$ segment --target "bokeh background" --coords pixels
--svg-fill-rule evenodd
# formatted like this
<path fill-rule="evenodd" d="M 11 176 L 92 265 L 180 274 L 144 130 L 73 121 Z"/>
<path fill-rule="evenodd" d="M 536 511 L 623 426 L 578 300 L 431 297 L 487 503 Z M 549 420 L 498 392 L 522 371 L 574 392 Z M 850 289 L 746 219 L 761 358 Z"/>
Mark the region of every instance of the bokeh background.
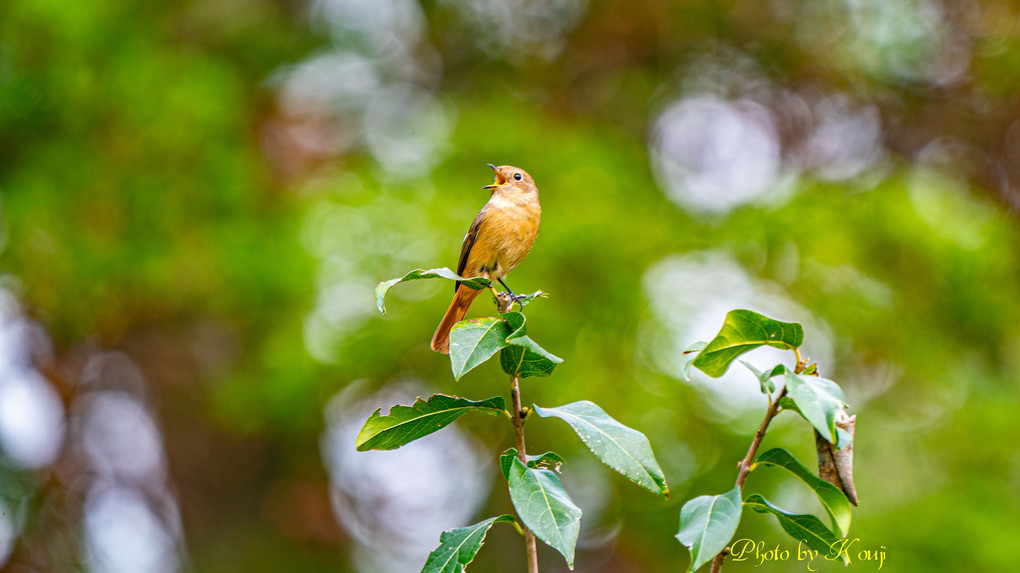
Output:
<path fill-rule="evenodd" d="M 447 360 L 427 347 L 452 292 L 447 281 L 423 281 L 395 287 L 384 318 L 374 308 L 374 285 L 415 268 L 454 266 L 464 231 L 486 198 L 490 162 L 528 169 L 541 189 L 544 222 L 535 250 L 508 280 L 517 292 L 548 291 L 552 296 L 528 306 L 529 335 L 566 360 L 551 378 L 524 381 L 524 401 L 548 406 L 589 398 L 650 437 L 674 494 L 664 503 L 597 463 L 559 420 L 532 420 L 528 426 L 529 449 L 565 455 L 564 482 L 584 512 L 576 570 L 613 573 L 681 571 L 689 557 L 673 536 L 684 500 L 728 490 L 765 405 L 752 376 L 737 365 L 723 380 L 680 379 L 680 349 L 715 334 L 727 309 L 745 307 L 806 325 L 808 354 L 845 389 L 857 422 L 856 479 L 861 501 L 851 532 L 861 548 L 882 549 L 887 571 L 1008 571 L 1020 564 L 1014 543 L 1020 516 L 1020 402 L 1020 5 L 998 0 L 632 0 L 184 0 L 5 0 L 0 6 L 0 563 L 8 572 L 417 572 L 442 531 L 509 510 L 495 455 L 513 442 L 511 425 L 486 416 L 466 417 L 441 433 L 394 452 L 355 453 L 353 438 L 370 411 L 440 391 L 478 399 L 507 393 L 508 381 L 495 363 L 453 383 Z M 510 527 L 496 526 L 471 571 L 523 572 L 523 545 Z M 819 511 L 806 488 L 762 471 L 748 485 L 791 511 Z M 811 429 L 788 414 L 778 419 L 764 446 L 783 445 L 813 464 Z M 796 550 L 769 517 L 746 514 L 737 535 Z M 542 571 L 566 571 L 561 557 L 545 549 Z M 764 349 L 748 356 L 760 367 L 786 356 Z M 790 560 L 756 570 L 799 571 L 806 565 Z M 481 296 L 472 315 L 494 312 Z M 875 571 L 877 563 L 853 562 L 851 570 Z M 725 568 L 752 571 L 751 561 Z"/>

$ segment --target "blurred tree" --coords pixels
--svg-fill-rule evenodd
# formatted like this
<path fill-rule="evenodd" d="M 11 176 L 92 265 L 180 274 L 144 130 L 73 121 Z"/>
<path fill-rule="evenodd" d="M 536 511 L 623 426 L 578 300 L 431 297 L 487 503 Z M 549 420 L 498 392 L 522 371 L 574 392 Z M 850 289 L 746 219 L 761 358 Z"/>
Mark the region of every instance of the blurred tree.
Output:
<path fill-rule="evenodd" d="M 895 570 L 1005 570 L 1017 562 L 1007 542 L 1019 515 L 1016 410 L 1020 347 L 1016 181 L 1020 175 L 1017 7 L 1010 2 L 941 0 L 706 2 L 316 0 L 305 4 L 263 0 L 171 3 L 10 1 L 0 4 L 0 196 L 2 200 L 4 285 L 53 338 L 55 359 L 45 372 L 69 407 L 68 444 L 73 444 L 86 363 L 104 349 L 122 349 L 144 374 L 180 512 L 189 568 L 212 571 L 342 570 L 365 566 L 349 522 L 337 527 L 320 445 L 329 399 L 356 380 L 366 395 L 390 380 L 412 377 L 451 392 L 447 365 L 426 349 L 449 292 L 436 286 L 397 292 L 388 307 L 398 329 L 374 316 L 371 288 L 409 268 L 453 265 L 465 222 L 483 205 L 488 162 L 521 165 L 543 189 L 543 228 L 531 257 L 515 273 L 514 288 L 550 290 L 552 297 L 528 312 L 537 337 L 565 361 L 559 385 L 524 390 L 538 403 L 565 403 L 584 396 L 613 407 L 621 422 L 648 433 L 678 500 L 730 479 L 733 462 L 718 452 L 740 451 L 757 420 L 733 409 L 717 410 L 719 392 L 758 393 L 751 374 L 710 385 L 678 382 L 671 360 L 704 324 L 717 325 L 726 309 L 746 305 L 823 333 L 818 345 L 860 416 L 857 452 L 861 506 L 853 526 L 865 545 L 885 547 Z M 586 514 L 576 565 L 582 571 L 657 571 L 686 563 L 685 551 L 672 537 L 679 507 L 643 499 L 614 476 L 592 479 Z M 81 452 L 70 446 L 50 470 L 27 471 L 5 460 L 0 471 L 8 506 L 28 499 L 29 517 L 6 568 L 90 568 L 82 547 Z M 518 571 L 520 564 L 494 558 L 518 540 L 493 532 L 474 567 L 487 572 Z M 775 440 L 811 451 L 810 436 L 777 422 Z M 506 442 L 506 435 L 482 422 L 463 425 L 487 446 Z M 737 535 L 784 543 L 767 522 L 744 524 Z M 499 392 L 485 366 L 460 382 Z M 575 455 L 539 428 L 529 440 Z M 557 571 L 555 556 L 543 554 L 543 571 Z M 805 501 L 782 489 L 769 499 Z"/>

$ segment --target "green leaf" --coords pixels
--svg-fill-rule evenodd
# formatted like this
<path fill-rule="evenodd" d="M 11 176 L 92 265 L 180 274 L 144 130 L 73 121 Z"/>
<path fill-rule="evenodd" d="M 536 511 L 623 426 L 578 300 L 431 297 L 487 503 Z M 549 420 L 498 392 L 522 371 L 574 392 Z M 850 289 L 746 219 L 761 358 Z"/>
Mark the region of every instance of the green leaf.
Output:
<path fill-rule="evenodd" d="M 700 353 L 693 361 L 693 365 L 712 377 L 721 377 L 737 357 L 749 351 L 764 345 L 787 349 L 798 348 L 803 342 L 804 335 L 802 326 L 798 323 L 788 323 L 775 320 L 749 310 L 734 310 L 729 312 L 719 333 Z"/>
<path fill-rule="evenodd" d="M 837 426 L 836 431 L 837 436 L 836 449 L 837 451 L 842 450 L 848 446 L 851 445 L 853 440 L 849 433 L 843 429 Z"/>
<path fill-rule="evenodd" d="M 482 545 L 488 531 L 495 522 L 516 522 L 512 515 L 505 514 L 500 516 L 487 519 L 476 524 L 443 532 L 440 538 L 440 546 L 430 554 L 423 568 L 421 573 L 463 573 L 466 567 L 474 559 Z"/>
<path fill-rule="evenodd" d="M 506 321 L 510 330 L 510 334 L 506 337 L 509 339 L 513 338 L 514 339 L 523 337 L 527 334 L 526 322 L 526 318 L 521 312 L 507 312 L 502 315 Z"/>
<path fill-rule="evenodd" d="M 519 459 L 513 458 L 508 478 L 510 497 L 521 520 L 538 538 L 558 551 L 564 556 L 569 568 L 573 569 L 574 553 L 580 525 L 581 510 L 573 503 L 556 474 L 548 470 L 527 468 Z"/>
<path fill-rule="evenodd" d="M 517 458 L 518 452 L 517 448 L 509 448 L 502 453 L 499 460 L 500 464 L 500 467 L 505 479 L 509 481 L 510 471 L 513 464 L 513 460 Z"/>
<path fill-rule="evenodd" d="M 799 409 L 796 404 L 791 398 L 787 396 L 783 396 L 779 401 L 781 411 L 782 410 L 790 410 L 802 415 Z"/>
<path fill-rule="evenodd" d="M 698 341 L 688 346 L 682 353 L 680 365 L 683 378 L 686 382 L 690 382 L 690 374 L 692 362 L 704 348 L 708 343 L 704 341 Z"/>
<path fill-rule="evenodd" d="M 759 494 L 752 494 L 744 503 L 759 513 L 771 513 L 776 517 L 783 530 L 797 541 L 802 541 L 812 549 L 823 555 L 828 555 L 831 547 L 840 539 L 831 531 L 814 515 L 789 513 L 774 506 Z"/>
<path fill-rule="evenodd" d="M 845 494 L 836 486 L 815 475 L 806 467 L 794 458 L 792 454 L 782 448 L 774 448 L 758 456 L 752 468 L 763 465 L 785 469 L 797 477 L 815 492 L 831 520 L 835 531 L 840 537 L 847 535 L 851 523 L 852 513 L 851 506 Z"/>
<path fill-rule="evenodd" d="M 500 362 L 504 371 L 512 376 L 517 376 L 521 378 L 534 377 L 544 377 L 549 376 L 558 364 L 562 363 L 562 359 L 550 353 L 535 343 L 526 337 L 518 343 L 509 344 L 501 350 Z"/>
<path fill-rule="evenodd" d="M 566 462 L 559 454 L 550 451 L 536 456 L 527 455 L 527 467 L 535 469 L 549 469 L 559 474 L 559 468 Z M 509 448 L 500 455 L 500 466 L 505 479 L 509 479 L 509 473 L 513 459 L 517 458 L 518 452 L 517 448 Z"/>
<path fill-rule="evenodd" d="M 775 385 L 771 378 L 786 373 L 786 367 L 781 364 L 776 365 L 771 371 L 760 371 L 748 362 L 741 360 L 741 363 L 755 374 L 758 379 L 760 384 L 761 392 L 765 394 L 770 394 L 775 391 Z"/>
<path fill-rule="evenodd" d="M 688 547 L 691 553 L 691 564 L 688 571 L 695 571 L 725 548 L 735 533 L 740 520 L 742 508 L 739 487 L 736 487 L 724 494 L 713 496 L 700 496 L 690 500 L 682 507 L 679 524 L 679 531 L 676 537 L 681 543 Z"/>
<path fill-rule="evenodd" d="M 517 296 L 521 304 L 521 306 L 525 306 L 535 299 L 538 298 L 548 298 L 548 294 L 540 290 L 533 293 L 526 294 Z"/>
<path fill-rule="evenodd" d="M 377 307 L 381 313 L 386 314 L 384 303 L 385 296 L 390 288 L 397 284 L 404 282 L 423 279 L 439 278 L 443 278 L 460 282 L 471 288 L 478 290 L 489 286 L 489 280 L 481 277 L 473 278 L 461 277 L 447 267 L 426 270 L 418 269 L 412 271 L 401 277 L 382 282 L 377 285 L 375 292 Z"/>
<path fill-rule="evenodd" d="M 580 401 L 557 407 L 545 408 L 534 406 L 535 413 L 544 418 L 551 417 L 559 418 L 568 423 L 587 446 L 601 461 L 637 484 L 668 499 L 668 488 L 662 471 L 655 458 L 647 437 L 642 433 L 626 426 L 611 417 L 597 405 L 589 401 Z"/>
<path fill-rule="evenodd" d="M 410 407 L 401 405 L 393 406 L 387 416 L 381 416 L 379 408 L 369 417 L 356 439 L 357 451 L 376 450 L 392 450 L 444 428 L 466 412 L 474 410 L 498 416 L 505 412 L 505 403 L 502 397 L 495 397 L 480 401 L 472 401 L 462 398 L 439 394 L 435 394 L 426 401 L 419 399 Z"/>
<path fill-rule="evenodd" d="M 465 374 L 491 357 L 498 351 L 506 345 L 506 337 L 510 334 L 510 330 L 506 322 L 501 318 L 484 318 L 458 322 L 451 330 L 450 337 L 450 360 L 454 377 L 457 381 Z"/>
<path fill-rule="evenodd" d="M 561 466 L 566 462 L 559 454 L 550 451 L 534 456 L 531 455 L 527 456 L 528 460 L 528 467 L 536 469 L 547 469 L 559 473 Z"/>
<path fill-rule="evenodd" d="M 835 422 L 835 414 L 843 408 L 845 400 L 842 390 L 836 383 L 820 377 L 800 375 L 787 371 L 784 377 L 787 392 L 791 400 L 795 403 L 800 414 L 818 430 L 820 434 L 833 443 L 837 443 L 838 437 Z"/>
<path fill-rule="evenodd" d="M 523 314 L 516 312 L 510 312 L 503 315 L 509 327 L 512 332 L 505 338 L 506 346 L 501 350 L 500 360 L 503 370 L 512 376 L 527 377 L 542 377 L 549 376 L 558 364 L 562 363 L 562 359 L 550 353 L 526 336 L 526 320 Z"/>

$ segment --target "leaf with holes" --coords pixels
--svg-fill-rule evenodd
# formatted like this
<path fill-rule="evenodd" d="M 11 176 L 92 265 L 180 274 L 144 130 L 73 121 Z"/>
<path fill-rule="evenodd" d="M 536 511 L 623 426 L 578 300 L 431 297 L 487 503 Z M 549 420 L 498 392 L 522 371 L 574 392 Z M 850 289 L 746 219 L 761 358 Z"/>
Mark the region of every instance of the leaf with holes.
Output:
<path fill-rule="evenodd" d="M 534 469 L 548 469 L 558 473 L 565 461 L 560 455 L 552 451 L 537 455 L 527 455 L 527 467 Z M 500 466 L 505 479 L 509 479 L 509 474 L 513 459 L 517 458 L 518 452 L 516 448 L 509 448 L 500 455 Z"/>

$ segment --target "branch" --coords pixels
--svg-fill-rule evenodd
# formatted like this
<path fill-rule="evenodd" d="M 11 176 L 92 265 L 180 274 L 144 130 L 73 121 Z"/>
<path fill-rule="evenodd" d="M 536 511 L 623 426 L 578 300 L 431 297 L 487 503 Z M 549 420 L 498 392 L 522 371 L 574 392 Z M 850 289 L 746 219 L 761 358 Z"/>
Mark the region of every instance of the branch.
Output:
<path fill-rule="evenodd" d="M 511 394 L 512 414 L 516 437 L 516 447 L 518 454 L 518 459 L 527 467 L 527 457 L 524 438 L 524 414 L 522 410 L 518 377 L 514 376 L 512 380 Z M 521 522 L 526 543 L 528 566 L 529 573 L 539 573 L 537 553 L 536 536 Z"/>
<path fill-rule="evenodd" d="M 735 485 L 740 488 L 742 493 L 743 487 L 751 470 L 752 465 L 771 420 L 778 414 L 781 399 L 787 395 L 787 390 L 785 386 L 770 404 L 762 423 L 756 433 L 745 458 L 740 462 L 738 474 Z M 719 573 L 729 550 L 725 549 L 715 556 L 712 562 L 711 573 Z M 794 350 L 797 362 L 795 372 L 800 374 L 807 365 L 796 348 Z"/>

